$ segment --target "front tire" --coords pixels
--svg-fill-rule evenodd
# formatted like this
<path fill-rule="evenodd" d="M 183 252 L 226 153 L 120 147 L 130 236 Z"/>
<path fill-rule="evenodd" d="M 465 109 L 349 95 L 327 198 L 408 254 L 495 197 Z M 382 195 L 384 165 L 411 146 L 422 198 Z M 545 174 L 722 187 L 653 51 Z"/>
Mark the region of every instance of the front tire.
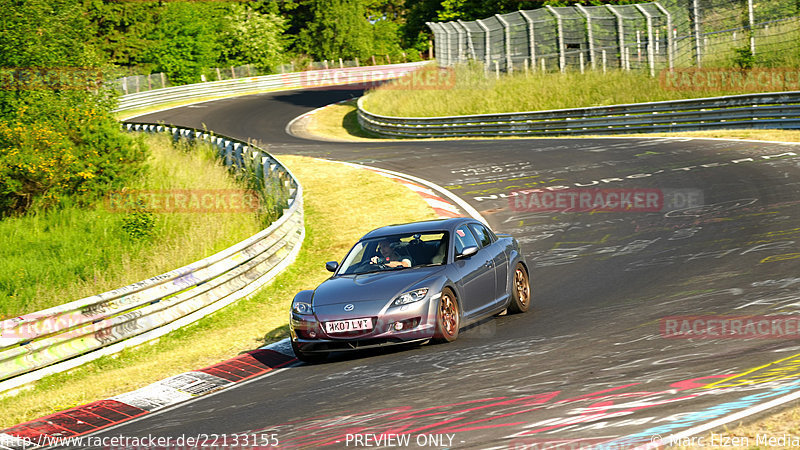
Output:
<path fill-rule="evenodd" d="M 310 364 L 315 364 L 323 362 L 326 360 L 328 355 L 325 353 L 307 353 L 300 350 L 295 342 L 291 340 L 292 349 L 297 359 L 303 362 Z"/>
<path fill-rule="evenodd" d="M 512 280 L 512 299 L 507 311 L 513 314 L 526 312 L 529 308 L 531 301 L 531 292 L 529 278 L 527 271 L 521 263 L 517 263 Z"/>
<path fill-rule="evenodd" d="M 455 295 L 451 289 L 445 288 L 442 292 L 437 309 L 436 318 L 436 326 L 434 338 L 438 342 L 452 342 L 456 340 L 459 334 L 460 322 L 460 309 Z"/>

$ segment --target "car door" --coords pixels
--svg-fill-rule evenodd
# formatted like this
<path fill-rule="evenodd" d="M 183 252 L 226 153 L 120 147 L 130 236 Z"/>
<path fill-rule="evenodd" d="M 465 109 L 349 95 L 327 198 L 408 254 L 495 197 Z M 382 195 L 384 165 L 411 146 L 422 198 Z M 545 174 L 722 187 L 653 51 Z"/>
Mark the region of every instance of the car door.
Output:
<path fill-rule="evenodd" d="M 495 294 L 494 298 L 495 302 L 503 302 L 506 300 L 508 281 L 508 262 L 505 247 L 490 230 L 481 224 L 470 224 L 469 227 L 474 233 L 482 248 L 493 261 L 495 276 Z"/>
<path fill-rule="evenodd" d="M 454 245 L 454 265 L 460 276 L 460 286 L 461 304 L 464 316 L 469 317 L 482 314 L 480 313 L 491 306 L 496 292 L 494 267 L 492 258 L 484 251 L 467 225 L 462 225 L 456 229 L 453 235 Z M 456 257 L 465 249 L 472 246 L 480 248 L 477 253 L 469 257 L 461 258 Z"/>

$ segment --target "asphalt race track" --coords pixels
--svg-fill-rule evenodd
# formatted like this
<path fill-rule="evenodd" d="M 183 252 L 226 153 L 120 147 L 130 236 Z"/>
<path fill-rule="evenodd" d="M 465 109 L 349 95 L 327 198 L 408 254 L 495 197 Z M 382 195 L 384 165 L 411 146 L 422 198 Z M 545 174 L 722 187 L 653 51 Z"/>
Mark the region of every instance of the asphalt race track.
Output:
<path fill-rule="evenodd" d="M 800 390 L 800 344 L 796 321 L 800 307 L 800 146 L 714 140 L 624 139 L 560 139 L 331 143 L 302 140 L 283 133 L 290 119 L 317 107 L 358 94 L 350 90 L 282 92 L 216 101 L 138 117 L 136 121 L 207 127 L 222 134 L 269 143 L 272 154 L 298 154 L 365 164 L 406 173 L 441 184 L 479 210 L 495 230 L 511 233 L 521 241 L 531 270 L 534 296 L 532 311 L 524 315 L 498 317 L 463 331 L 456 343 L 341 356 L 319 366 L 298 365 L 220 393 L 100 433 L 105 436 L 207 436 L 219 445 L 234 435 L 270 435 L 283 447 L 318 447 L 363 448 L 379 444 L 369 435 L 387 433 L 401 440 L 380 441 L 383 447 L 536 448 L 563 443 L 623 448 L 682 437 L 678 433 Z M 657 189 L 664 193 L 662 209 L 654 212 L 553 212 L 537 210 L 533 193 L 511 194 L 521 190 L 557 186 L 574 188 Z M 689 339 L 667 335 L 688 325 L 702 331 L 707 319 L 741 315 L 747 335 Z M 762 322 L 783 316 L 784 322 Z"/>

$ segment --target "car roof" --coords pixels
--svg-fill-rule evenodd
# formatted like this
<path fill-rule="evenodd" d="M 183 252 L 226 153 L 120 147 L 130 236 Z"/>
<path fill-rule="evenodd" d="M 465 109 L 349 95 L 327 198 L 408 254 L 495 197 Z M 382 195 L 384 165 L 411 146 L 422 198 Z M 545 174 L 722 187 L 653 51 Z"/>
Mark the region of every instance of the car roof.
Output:
<path fill-rule="evenodd" d="M 409 234 L 417 232 L 421 233 L 439 231 L 450 231 L 465 223 L 479 223 L 474 219 L 466 217 L 457 217 L 459 218 L 441 219 L 400 224 L 386 226 L 375 229 L 366 234 L 362 239 L 369 239 L 400 234 Z"/>

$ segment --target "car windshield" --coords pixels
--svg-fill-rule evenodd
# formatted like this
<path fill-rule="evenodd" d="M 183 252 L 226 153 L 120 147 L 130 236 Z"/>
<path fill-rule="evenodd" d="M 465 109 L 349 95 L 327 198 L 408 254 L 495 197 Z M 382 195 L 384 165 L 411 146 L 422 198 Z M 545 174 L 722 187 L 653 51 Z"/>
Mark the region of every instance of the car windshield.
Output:
<path fill-rule="evenodd" d="M 388 270 L 397 270 L 406 268 L 445 264 L 447 256 L 447 232 L 434 232 L 405 234 L 366 239 L 358 242 L 348 254 L 338 272 L 339 275 L 349 275 Z"/>

